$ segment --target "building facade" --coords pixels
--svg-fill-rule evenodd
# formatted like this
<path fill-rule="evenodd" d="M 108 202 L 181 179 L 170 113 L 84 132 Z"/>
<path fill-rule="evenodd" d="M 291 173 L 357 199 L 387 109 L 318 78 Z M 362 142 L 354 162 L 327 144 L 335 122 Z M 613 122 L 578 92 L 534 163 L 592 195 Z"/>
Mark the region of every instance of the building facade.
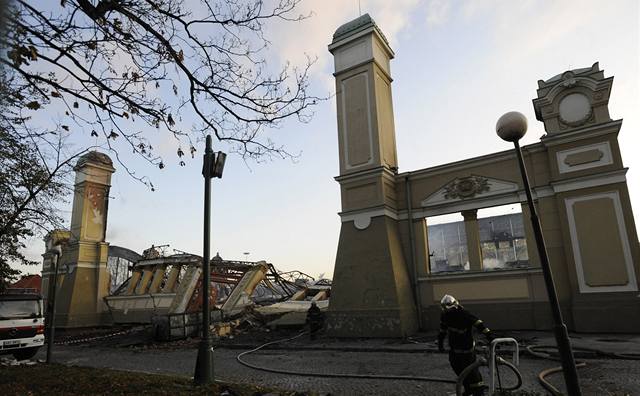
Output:
<path fill-rule="evenodd" d="M 405 336 L 419 329 L 436 329 L 439 321 L 439 300 L 444 293 L 453 294 L 494 327 L 506 329 L 551 329 L 551 315 L 530 221 L 515 151 L 509 150 L 420 170 L 398 173 L 392 100 L 390 60 L 395 56 L 382 32 L 368 14 L 338 28 L 329 47 L 335 66 L 340 174 L 335 180 L 340 184 L 342 201 L 340 238 L 338 244 L 328 324 L 330 333 L 339 336 Z M 640 325 L 640 305 L 637 274 L 640 270 L 640 250 L 617 136 L 623 121 L 609 118 L 608 103 L 613 81 L 595 64 L 590 67 L 572 70 L 538 82 L 537 96 L 533 101 L 536 118 L 544 124 L 546 135 L 523 150 L 565 321 L 571 331 L 636 332 Z M 482 231 L 477 216 L 477 210 L 509 204 L 521 205 L 523 243 L 515 241 L 523 261 L 509 268 L 488 271 L 484 264 Z M 429 217 L 451 213 L 462 213 L 468 271 L 434 271 L 430 264 Z"/>

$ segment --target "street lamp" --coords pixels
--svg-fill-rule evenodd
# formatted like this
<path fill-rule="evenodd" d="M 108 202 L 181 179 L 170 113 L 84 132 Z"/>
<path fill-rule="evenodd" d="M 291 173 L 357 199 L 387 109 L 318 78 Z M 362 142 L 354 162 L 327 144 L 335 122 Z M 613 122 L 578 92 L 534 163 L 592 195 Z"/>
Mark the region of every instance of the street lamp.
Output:
<path fill-rule="evenodd" d="M 520 146 L 518 141 L 525 135 L 527 128 L 527 118 L 519 112 L 508 112 L 498 119 L 496 126 L 496 132 L 500 138 L 514 144 L 529 208 L 531 221 L 546 286 L 548 296 L 551 307 L 554 324 L 554 333 L 560 354 L 565 382 L 569 396 L 577 396 L 581 395 L 575 362 L 566 326 L 563 321 L 558 299 L 539 219 L 532 199 L 531 190 Z"/>
<path fill-rule="evenodd" d="M 55 323 L 55 308 L 57 285 L 57 281 L 59 270 L 59 259 L 62 253 L 61 245 L 55 245 L 49 249 L 48 253 L 53 254 L 52 263 L 54 267 L 54 275 L 52 280 L 50 272 L 49 277 L 49 286 L 47 304 L 47 318 L 45 324 L 47 327 L 47 340 L 46 363 L 51 363 L 52 359 L 52 350 L 54 341 Z"/>
<path fill-rule="evenodd" d="M 199 344 L 198 352 L 194 376 L 194 382 L 199 385 L 205 385 L 214 382 L 213 348 L 212 341 L 209 330 L 210 324 L 209 290 L 210 282 L 210 225 L 211 193 L 211 179 L 214 177 L 221 178 L 226 158 L 226 154 L 221 152 L 214 153 L 212 149 L 212 140 L 210 135 L 207 135 L 205 152 L 204 156 L 202 173 L 204 178 L 204 225 L 203 254 L 202 299 L 202 338 Z"/>

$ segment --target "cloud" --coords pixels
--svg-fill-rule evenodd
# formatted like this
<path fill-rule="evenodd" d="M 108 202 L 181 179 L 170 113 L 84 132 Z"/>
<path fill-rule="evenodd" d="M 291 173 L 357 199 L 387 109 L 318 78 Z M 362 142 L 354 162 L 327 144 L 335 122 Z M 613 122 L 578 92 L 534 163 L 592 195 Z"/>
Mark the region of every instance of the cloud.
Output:
<path fill-rule="evenodd" d="M 332 72 L 332 58 L 327 48 L 336 29 L 341 25 L 358 17 L 358 3 L 354 1 L 353 6 L 345 6 L 344 0 L 328 0 L 323 2 L 315 1 L 307 1 L 300 4 L 298 12 L 302 14 L 311 14 L 311 17 L 298 23 L 274 23 L 267 27 L 267 36 L 272 44 L 272 49 L 281 62 L 290 61 L 294 65 L 302 65 L 306 60 L 306 55 L 317 57 L 318 61 L 312 72 L 316 78 L 327 79 L 332 76 L 326 74 Z M 419 4 L 419 0 L 397 0 L 392 2 L 385 0 L 371 0 L 361 2 L 361 9 L 363 14 L 368 13 L 376 22 L 393 45 L 401 31 L 410 28 L 410 17 Z"/>
<path fill-rule="evenodd" d="M 420 5 L 420 2 L 416 0 L 396 0 L 394 1 L 382 0 L 369 1 L 371 9 L 366 11 L 363 7 L 363 12 L 368 12 L 376 21 L 393 47 L 397 42 L 399 34 L 403 31 L 407 31 L 412 28 L 411 17 Z"/>
<path fill-rule="evenodd" d="M 434 27 L 439 26 L 445 24 L 449 20 L 451 12 L 451 0 L 429 0 L 426 6 L 426 22 L 429 27 Z"/>
<path fill-rule="evenodd" d="M 565 42 L 569 46 L 581 39 L 578 33 L 579 29 L 585 26 L 590 26 L 600 13 L 597 7 L 590 7 L 586 1 L 580 6 L 580 10 L 576 12 L 576 4 L 571 2 L 552 2 L 543 4 L 539 1 L 521 3 L 517 2 L 507 3 L 502 7 L 497 7 L 494 11 L 495 23 L 493 33 L 497 52 L 502 55 L 509 54 L 507 58 L 512 63 L 521 63 L 524 59 L 543 56 L 549 47 L 556 47 L 558 43 Z M 536 18 L 530 17 L 536 13 Z"/>

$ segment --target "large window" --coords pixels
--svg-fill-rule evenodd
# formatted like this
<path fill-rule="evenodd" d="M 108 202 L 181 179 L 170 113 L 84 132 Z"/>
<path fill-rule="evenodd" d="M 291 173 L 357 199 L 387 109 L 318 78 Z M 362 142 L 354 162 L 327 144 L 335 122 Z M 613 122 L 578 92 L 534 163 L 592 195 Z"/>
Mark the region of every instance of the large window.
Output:
<path fill-rule="evenodd" d="M 488 270 L 495 269 L 524 267 L 528 266 L 528 260 L 527 243 L 525 237 L 523 218 L 520 205 L 516 204 L 486 209 L 482 209 L 478 211 L 478 225 L 480 233 L 481 248 L 483 259 L 483 269 Z"/>
<path fill-rule="evenodd" d="M 483 270 L 490 270 L 527 267 L 529 263 L 528 258 L 527 244 L 520 204 L 502 206 L 478 210 L 478 224 Z M 431 273 L 464 271 L 470 268 L 467 248 L 467 240 L 465 230 L 465 224 L 461 215 L 457 213 L 448 215 L 431 217 L 427 220 L 430 268 Z"/>
<path fill-rule="evenodd" d="M 428 231 L 429 255 L 431 272 L 462 271 L 469 269 L 467 246 L 465 228 L 464 223 L 460 214 L 451 214 L 453 215 L 436 216 L 428 219 Z"/>

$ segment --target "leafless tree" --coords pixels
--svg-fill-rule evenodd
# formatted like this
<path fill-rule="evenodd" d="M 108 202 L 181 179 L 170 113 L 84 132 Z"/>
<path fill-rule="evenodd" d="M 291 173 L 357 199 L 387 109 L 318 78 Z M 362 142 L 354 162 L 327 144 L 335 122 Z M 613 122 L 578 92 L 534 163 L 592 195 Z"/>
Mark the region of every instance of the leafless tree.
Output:
<path fill-rule="evenodd" d="M 139 176 L 128 166 L 125 153 L 132 152 L 161 169 L 167 164 L 153 146 L 167 134 L 176 140 L 178 163 L 184 165 L 182 157 L 196 153 L 196 143 L 209 132 L 245 159 L 293 156 L 271 137 L 284 120 L 290 118 L 308 121 L 319 98 L 310 93 L 308 72 L 314 60 L 310 59 L 300 67 L 293 67 L 287 63 L 278 67 L 268 60 L 270 44 L 265 34 L 267 24 L 305 19 L 295 10 L 301 0 L 68 0 L 35 3 L 27 0 L 13 0 L 6 9 L 6 32 L 0 35 L 2 78 L 2 102 L 0 106 L 0 128 L 6 141 L 29 153 L 23 157 L 39 159 L 40 168 L 31 170 L 46 172 L 50 177 L 37 179 L 43 183 L 56 183 L 78 154 L 91 147 L 109 150 L 129 173 L 152 188 L 149 178 Z M 22 212 L 5 215 L 0 226 L 6 230 L 14 225 L 26 208 L 37 202 L 36 196 L 47 189 L 43 186 L 25 194 L 28 204 L 17 203 Z"/>
<path fill-rule="evenodd" d="M 263 56 L 269 44 L 264 35 L 264 25 L 271 20 L 297 21 L 305 17 L 294 13 L 300 0 L 206 0 L 187 2 L 176 0 L 139 0 L 64 1 L 48 10 L 40 10 L 25 0 L 16 0 L 8 16 L 9 33 L 3 40 L 9 52 L 0 61 L 21 78 L 15 80 L 34 90 L 30 96 L 18 97 L 24 109 L 37 110 L 56 101 L 65 107 L 71 121 L 89 127 L 89 133 L 108 139 L 124 138 L 133 149 L 160 164 L 159 159 L 151 154 L 143 133 L 135 132 L 134 120 L 168 131 L 179 139 L 193 137 L 189 132 L 212 132 L 219 140 L 231 142 L 240 154 L 255 158 L 265 155 L 288 155 L 282 145 L 277 145 L 262 132 L 264 126 L 276 126 L 284 119 L 294 116 L 304 121 L 310 116 L 310 107 L 319 99 L 309 94 L 308 70 L 311 60 L 299 70 L 288 65 L 276 72 Z"/>

